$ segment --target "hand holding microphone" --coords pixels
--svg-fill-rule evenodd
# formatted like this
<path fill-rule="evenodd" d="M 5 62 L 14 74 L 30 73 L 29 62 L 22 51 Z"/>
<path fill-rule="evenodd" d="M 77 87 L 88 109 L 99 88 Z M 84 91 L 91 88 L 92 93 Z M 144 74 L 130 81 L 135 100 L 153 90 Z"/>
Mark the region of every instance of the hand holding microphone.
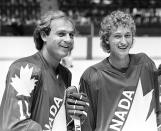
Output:
<path fill-rule="evenodd" d="M 70 88 L 69 86 L 66 92 L 67 93 L 66 96 L 66 106 L 67 114 L 72 117 L 73 116 L 79 117 L 82 123 L 84 121 L 87 116 L 87 113 L 89 105 L 89 101 L 87 95 L 84 93 L 79 93 L 76 87 L 75 86 L 71 86 Z"/>

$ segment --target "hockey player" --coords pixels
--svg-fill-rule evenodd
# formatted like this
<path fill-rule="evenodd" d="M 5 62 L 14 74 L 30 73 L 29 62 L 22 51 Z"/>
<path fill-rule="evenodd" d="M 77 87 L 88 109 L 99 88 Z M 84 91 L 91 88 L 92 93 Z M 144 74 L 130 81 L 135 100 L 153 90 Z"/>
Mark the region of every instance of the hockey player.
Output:
<path fill-rule="evenodd" d="M 156 73 L 156 68 L 154 63 L 147 55 L 143 53 L 133 54 L 129 53 L 134 43 L 134 38 L 136 30 L 135 24 L 133 19 L 128 13 L 119 10 L 113 12 L 105 17 L 101 23 L 100 35 L 102 48 L 110 55 L 100 62 L 88 68 L 83 74 L 80 80 L 80 91 L 86 93 L 89 99 L 90 107 L 89 107 L 87 119 L 82 126 L 82 131 L 155 131 L 159 130 L 160 125 L 159 120 L 158 121 L 160 112 L 159 103 L 159 94 L 157 78 Z"/>
<path fill-rule="evenodd" d="M 19 59 L 12 63 L 9 69 L 6 80 L 6 86 L 4 94 L 2 100 L 0 110 L 0 131 L 66 131 L 67 127 L 66 123 L 68 123 L 66 116 L 74 115 L 68 107 L 67 114 L 66 113 L 65 101 L 66 95 L 66 88 L 71 85 L 71 72 L 65 67 L 60 64 L 61 59 L 68 55 L 68 51 L 69 53 L 73 47 L 75 30 L 75 26 L 72 20 L 66 16 L 63 12 L 58 10 L 59 11 L 50 11 L 45 14 L 41 19 L 34 32 L 34 39 L 36 47 L 38 51 L 37 53 L 31 56 Z M 85 100 L 77 98 L 82 103 L 78 103 L 80 107 L 85 107 L 82 104 Z M 77 115 L 81 116 L 81 111 L 79 114 L 79 109 L 76 107 L 75 112 L 78 112 Z M 75 93 L 76 97 L 80 94 Z M 73 106 L 77 107 L 77 105 Z M 86 96 L 83 97 L 86 98 Z"/>

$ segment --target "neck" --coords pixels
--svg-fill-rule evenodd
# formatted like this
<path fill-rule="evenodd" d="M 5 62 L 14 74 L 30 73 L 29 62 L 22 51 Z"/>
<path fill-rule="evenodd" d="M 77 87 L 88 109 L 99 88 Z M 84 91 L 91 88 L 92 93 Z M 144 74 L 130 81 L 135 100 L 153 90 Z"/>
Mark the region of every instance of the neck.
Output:
<path fill-rule="evenodd" d="M 57 59 L 49 54 L 46 50 L 43 50 L 41 51 L 44 58 L 47 62 L 49 66 L 55 69 L 56 69 L 60 62 L 61 61 Z"/>
<path fill-rule="evenodd" d="M 128 55 L 124 57 L 121 57 L 109 56 L 109 61 L 111 65 L 118 69 L 125 68 L 127 68 L 129 64 L 130 60 L 129 55 Z"/>

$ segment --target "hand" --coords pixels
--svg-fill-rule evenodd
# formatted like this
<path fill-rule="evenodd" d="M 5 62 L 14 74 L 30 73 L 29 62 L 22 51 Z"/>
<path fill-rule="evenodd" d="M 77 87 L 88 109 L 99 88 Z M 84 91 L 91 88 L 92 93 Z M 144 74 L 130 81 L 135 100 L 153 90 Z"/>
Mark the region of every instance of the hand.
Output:
<path fill-rule="evenodd" d="M 75 90 L 71 90 L 73 91 L 67 91 L 66 98 L 66 106 L 67 114 L 72 117 L 72 116 L 76 116 L 81 118 L 81 121 L 85 121 L 83 120 L 87 117 L 87 113 L 89 105 L 89 101 L 86 94 L 84 93 L 79 93 Z"/>

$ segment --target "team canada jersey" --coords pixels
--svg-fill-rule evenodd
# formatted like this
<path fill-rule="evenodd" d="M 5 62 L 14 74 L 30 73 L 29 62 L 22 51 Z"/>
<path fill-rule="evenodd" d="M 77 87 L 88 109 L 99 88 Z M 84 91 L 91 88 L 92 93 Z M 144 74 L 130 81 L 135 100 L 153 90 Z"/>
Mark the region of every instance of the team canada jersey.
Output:
<path fill-rule="evenodd" d="M 128 67 L 125 72 L 118 71 L 118 70 L 111 66 L 107 58 L 100 62 L 88 68 L 83 74 L 80 81 L 80 91 L 87 93 L 88 97 L 90 101 L 90 108 L 88 114 L 87 122 L 82 125 L 82 131 L 157 131 L 157 117 L 156 115 L 159 110 L 157 106 L 159 104 L 158 85 L 156 79 L 156 73 L 153 71 L 157 69 L 156 68 L 154 63 L 149 57 L 144 54 L 140 53 L 141 54 L 130 54 L 130 63 Z"/>
<path fill-rule="evenodd" d="M 65 90 L 71 83 L 71 72 L 66 68 L 59 64 L 56 70 L 49 66 L 43 57 L 41 52 L 37 52 L 37 53 L 31 56 L 17 60 L 10 67 L 7 76 L 6 82 L 6 86 L 4 94 L 2 100 L 0 110 L 0 131 L 55 131 L 55 128 L 65 130 L 66 126 L 66 118 L 64 102 Z M 61 122 L 61 127 L 60 125 Z"/>

